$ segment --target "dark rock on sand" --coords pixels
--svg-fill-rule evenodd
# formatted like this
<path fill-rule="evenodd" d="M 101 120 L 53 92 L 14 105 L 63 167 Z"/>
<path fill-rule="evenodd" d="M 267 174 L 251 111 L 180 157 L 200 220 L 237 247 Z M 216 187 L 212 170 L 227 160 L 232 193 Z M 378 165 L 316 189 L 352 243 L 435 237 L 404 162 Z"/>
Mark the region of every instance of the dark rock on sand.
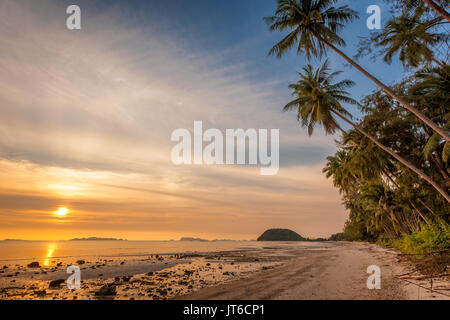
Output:
<path fill-rule="evenodd" d="M 80 265 L 81 265 L 85 264 L 85 260 L 77 260 L 76 263 Z"/>
<path fill-rule="evenodd" d="M 109 284 L 102 286 L 95 294 L 95 295 L 100 296 L 112 296 L 117 294 L 116 287 L 114 284 Z"/>
<path fill-rule="evenodd" d="M 32 262 L 28 264 L 27 267 L 30 268 L 39 268 L 40 266 L 39 262 Z"/>
<path fill-rule="evenodd" d="M 51 281 L 49 285 L 49 289 L 59 289 L 61 288 L 61 284 L 65 282 L 65 280 L 63 279 L 59 279 Z"/>
<path fill-rule="evenodd" d="M 37 296 L 42 297 L 46 295 L 46 290 L 37 290 L 33 292 L 35 293 L 34 294 Z"/>

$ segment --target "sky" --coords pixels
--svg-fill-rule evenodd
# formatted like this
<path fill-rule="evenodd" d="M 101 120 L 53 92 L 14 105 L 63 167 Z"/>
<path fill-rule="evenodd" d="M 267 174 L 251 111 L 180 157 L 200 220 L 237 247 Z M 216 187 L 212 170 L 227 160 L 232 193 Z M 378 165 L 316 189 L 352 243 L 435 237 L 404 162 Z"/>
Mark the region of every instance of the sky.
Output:
<path fill-rule="evenodd" d="M 275 0 L 246 0 L 100 1 L 0 0 L 0 238 L 51 240 L 93 236 L 146 240 L 176 239 L 187 236 L 215 239 L 255 239 L 267 228 L 289 228 L 306 237 L 326 237 L 342 230 L 347 216 L 338 192 L 321 172 L 327 157 L 336 151 L 334 141 L 338 136 L 326 136 L 319 127 L 311 138 L 299 125 L 295 114 L 282 112 L 282 108 L 292 97 L 287 85 L 297 81 L 298 71 L 309 62 L 293 51 L 279 59 L 266 55 L 282 34 L 269 32 L 263 18 L 271 15 L 276 7 Z M 202 120 L 204 128 L 280 129 L 280 171 L 274 176 L 261 176 L 255 166 L 187 165 L 176 166 L 171 162 L 170 153 L 175 144 L 169 139 L 176 128 L 192 130 L 194 120 Z M 390 17 L 388 9 L 381 0 L 339 1 L 360 12 L 361 19 L 346 27 L 342 34 L 348 44 L 344 51 L 353 56 L 360 36 L 368 36 L 366 7 L 373 4 L 381 5 L 383 23 Z M 375 89 L 373 84 L 343 62 L 341 58 L 330 52 L 328 56 L 333 70 L 344 70 L 343 76 L 358 83 L 350 92 L 358 100 Z M 362 57 L 361 64 L 388 84 L 405 75 L 399 63 L 388 65 Z M 68 30 L 66 8 L 73 3 L 81 7 L 81 30 Z M 61 207 L 69 209 L 67 215 L 59 216 L 54 213 Z M 350 106 L 349 110 L 357 117 L 359 112 Z M 316 59 L 309 63 L 317 66 L 321 61 Z"/>

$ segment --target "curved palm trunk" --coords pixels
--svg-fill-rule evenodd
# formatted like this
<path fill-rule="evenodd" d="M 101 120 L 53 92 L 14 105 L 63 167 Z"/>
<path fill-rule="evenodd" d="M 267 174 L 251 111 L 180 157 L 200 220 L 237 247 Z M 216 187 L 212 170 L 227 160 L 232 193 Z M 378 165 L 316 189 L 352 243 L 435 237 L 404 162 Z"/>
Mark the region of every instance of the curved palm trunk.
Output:
<path fill-rule="evenodd" d="M 377 139 L 374 138 L 357 125 L 345 117 L 337 111 L 332 110 L 332 112 L 347 123 L 349 124 L 369 139 L 374 143 L 380 148 L 392 156 L 404 165 L 413 171 L 430 184 L 450 203 L 450 197 L 444 189 L 438 184 L 419 169 L 417 168 L 402 157 L 389 148 L 380 143 Z"/>
<path fill-rule="evenodd" d="M 433 57 L 430 59 L 440 67 L 442 68 L 444 66 L 443 63 L 442 63 L 438 60 L 435 58 Z"/>
<path fill-rule="evenodd" d="M 417 207 L 411 199 L 410 201 L 409 201 L 412 206 L 417 212 L 422 219 L 428 224 L 426 225 L 431 225 L 429 221 L 425 217 L 422 211 L 418 208 Z M 396 187 L 399 189 L 400 187 L 397 183 L 384 168 L 382 171 L 386 176 L 391 183 Z"/>
<path fill-rule="evenodd" d="M 314 34 L 317 38 L 341 56 L 348 62 L 375 83 L 381 88 L 390 96 L 394 99 L 398 101 L 403 107 L 411 112 L 433 129 L 436 132 L 442 136 L 446 141 L 450 142 L 450 134 L 446 131 L 441 128 L 417 109 L 412 106 L 404 100 L 396 95 L 389 87 L 384 84 L 379 80 L 368 72 L 344 53 L 337 48 L 332 44 L 318 35 Z"/>
<path fill-rule="evenodd" d="M 450 22 L 450 14 L 443 8 L 431 0 L 424 0 L 424 2 L 428 4 L 428 6 L 434 10 L 437 13 L 443 17 L 448 21 Z"/>

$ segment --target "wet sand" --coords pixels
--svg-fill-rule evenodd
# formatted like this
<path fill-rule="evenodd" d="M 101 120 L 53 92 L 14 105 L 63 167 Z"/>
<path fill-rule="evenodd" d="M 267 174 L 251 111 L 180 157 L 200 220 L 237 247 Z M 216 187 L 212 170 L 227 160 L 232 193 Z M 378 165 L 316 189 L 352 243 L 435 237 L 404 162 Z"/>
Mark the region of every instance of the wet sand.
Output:
<path fill-rule="evenodd" d="M 48 266 L 35 268 L 27 267 L 28 263 L 0 266 L 0 299 L 118 299 L 153 300 L 162 299 L 258 299 L 406 299 L 449 299 L 448 296 L 430 292 L 418 286 L 430 287 L 429 280 L 400 280 L 398 276 L 414 272 L 413 267 L 404 262 L 399 262 L 397 252 L 366 243 L 344 243 L 328 242 L 305 246 L 285 246 L 275 243 L 264 248 L 218 252 L 202 253 L 191 255 L 182 254 L 135 256 L 106 259 L 91 258 L 80 261 L 61 260 L 55 259 Z M 66 271 L 68 265 L 78 264 L 81 270 L 81 289 L 69 290 L 64 282 L 69 276 Z M 378 265 L 381 269 L 381 290 L 367 290 L 366 282 L 369 275 L 365 271 L 369 265 Z M 450 284 L 448 279 L 433 279 L 434 288 L 443 288 L 439 291 L 449 295 Z M 60 284 L 50 287 L 50 281 L 59 280 Z"/>

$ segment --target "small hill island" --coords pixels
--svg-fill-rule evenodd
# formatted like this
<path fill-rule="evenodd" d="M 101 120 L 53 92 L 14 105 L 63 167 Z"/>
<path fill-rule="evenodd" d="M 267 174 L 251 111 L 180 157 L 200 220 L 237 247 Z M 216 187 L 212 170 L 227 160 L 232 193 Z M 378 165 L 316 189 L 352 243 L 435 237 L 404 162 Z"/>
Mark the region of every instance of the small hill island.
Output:
<path fill-rule="evenodd" d="M 291 230 L 287 229 L 270 229 L 266 231 L 256 240 L 259 241 L 306 241 L 309 239 L 304 238 L 295 232 Z"/>

